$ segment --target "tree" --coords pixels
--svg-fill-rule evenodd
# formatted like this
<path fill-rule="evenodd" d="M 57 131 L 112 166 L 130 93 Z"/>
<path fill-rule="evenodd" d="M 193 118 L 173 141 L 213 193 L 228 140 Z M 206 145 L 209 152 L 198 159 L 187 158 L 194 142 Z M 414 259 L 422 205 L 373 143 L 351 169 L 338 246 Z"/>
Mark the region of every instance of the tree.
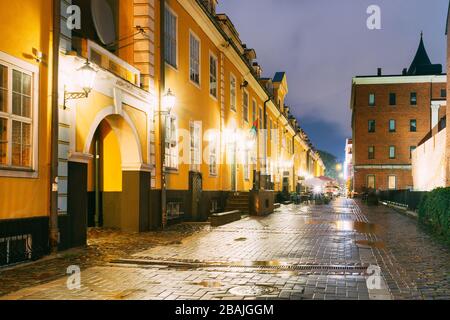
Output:
<path fill-rule="evenodd" d="M 339 164 L 337 157 L 325 151 L 319 150 L 319 153 L 323 162 L 326 167 L 325 175 L 330 178 L 337 180 L 338 180 L 339 176 L 339 174 L 336 170 L 336 165 Z"/>

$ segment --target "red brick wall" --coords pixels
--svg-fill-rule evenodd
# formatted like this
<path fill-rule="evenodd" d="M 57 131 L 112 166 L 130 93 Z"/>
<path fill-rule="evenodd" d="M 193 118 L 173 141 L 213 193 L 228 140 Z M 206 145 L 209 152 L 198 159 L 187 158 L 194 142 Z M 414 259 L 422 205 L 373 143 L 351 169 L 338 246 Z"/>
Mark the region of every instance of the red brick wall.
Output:
<path fill-rule="evenodd" d="M 441 90 L 446 88 L 446 83 L 408 83 L 406 84 L 394 84 L 354 85 L 353 135 L 354 157 L 354 166 L 365 165 L 411 165 L 410 152 L 410 146 L 416 146 L 429 132 L 431 128 L 431 91 L 433 99 L 441 99 Z M 355 168 L 355 191 L 360 192 L 366 184 L 366 176 L 373 173 L 376 177 L 377 188 L 382 190 L 388 188 L 388 175 L 397 175 L 397 189 L 404 189 L 412 186 L 412 174 L 410 170 L 394 170 L 378 169 L 364 170 Z M 368 133 L 368 120 L 376 120 L 376 133 Z M 417 92 L 417 105 L 410 106 L 410 92 Z M 375 160 L 368 159 L 368 146 L 375 146 Z M 374 107 L 368 106 L 369 93 L 375 93 L 376 102 Z M 389 119 L 396 120 L 396 133 L 389 132 Z M 410 132 L 410 119 L 417 119 L 417 132 Z M 389 159 L 389 146 L 396 146 L 396 159 Z M 396 106 L 389 106 L 389 96 L 391 92 L 396 94 Z"/>

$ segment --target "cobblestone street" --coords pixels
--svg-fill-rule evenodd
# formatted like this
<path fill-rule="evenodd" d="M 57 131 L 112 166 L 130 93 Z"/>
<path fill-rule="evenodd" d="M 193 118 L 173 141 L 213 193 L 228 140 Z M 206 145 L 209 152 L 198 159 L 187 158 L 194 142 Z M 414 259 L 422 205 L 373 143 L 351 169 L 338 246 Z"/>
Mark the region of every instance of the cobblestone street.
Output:
<path fill-rule="evenodd" d="M 284 206 L 268 217 L 248 217 L 240 221 L 218 228 L 211 228 L 206 225 L 180 225 L 166 232 L 116 237 L 110 237 L 119 241 L 110 241 L 105 253 L 86 257 L 86 251 L 92 251 L 93 242 L 88 249 L 75 251 L 71 256 L 64 256 L 0 272 L 0 293 L 5 294 L 2 299 L 202 299 L 289 299 L 293 300 L 310 299 L 450 299 L 450 250 L 429 236 L 416 225 L 416 221 L 383 206 L 371 208 L 351 200 L 340 199 L 327 206 Z M 77 290 L 67 290 L 66 268 L 73 263 L 82 266 L 81 288 Z M 381 267 L 381 280 L 375 289 L 367 285 L 368 269 L 370 265 Z M 126 238 L 135 239 L 128 243 L 130 250 L 125 246 Z"/>

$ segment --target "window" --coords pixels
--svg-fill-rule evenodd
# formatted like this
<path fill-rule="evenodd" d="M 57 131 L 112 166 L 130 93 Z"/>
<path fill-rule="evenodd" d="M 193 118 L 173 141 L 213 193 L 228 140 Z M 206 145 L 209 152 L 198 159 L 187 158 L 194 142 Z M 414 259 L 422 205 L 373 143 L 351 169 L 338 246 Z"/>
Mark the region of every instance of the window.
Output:
<path fill-rule="evenodd" d="M 247 149 L 247 151 L 245 151 L 244 160 L 244 178 L 245 180 L 249 180 L 250 178 L 250 172 L 251 168 L 249 159 L 250 157 L 250 153 Z"/>
<path fill-rule="evenodd" d="M 389 149 L 389 158 L 391 159 L 395 159 L 396 157 L 396 150 L 395 146 L 390 146 Z"/>
<path fill-rule="evenodd" d="M 410 132 L 417 132 L 417 120 L 413 119 L 411 120 L 410 121 Z"/>
<path fill-rule="evenodd" d="M 209 159 L 209 171 L 210 175 L 215 176 L 217 175 L 217 142 L 215 138 L 216 137 L 212 138 L 211 138 L 209 142 L 209 154 L 210 152 Z"/>
<path fill-rule="evenodd" d="M 375 106 L 376 101 L 375 100 L 375 95 L 374 93 L 370 93 L 369 96 L 369 106 Z"/>
<path fill-rule="evenodd" d="M 164 50 L 165 58 L 166 63 L 176 68 L 177 68 L 177 18 L 171 10 L 167 6 L 165 9 L 165 23 L 164 27 L 165 39 L 165 46 Z"/>
<path fill-rule="evenodd" d="M 376 124 L 375 120 L 369 120 L 368 123 L 368 132 L 370 133 L 374 133 L 375 131 Z"/>
<path fill-rule="evenodd" d="M 210 55 L 210 94 L 215 98 L 217 98 L 217 65 L 218 65 L 216 56 Z"/>
<path fill-rule="evenodd" d="M 447 94 L 447 90 L 445 89 L 441 89 L 441 96 L 442 98 L 446 98 Z"/>
<path fill-rule="evenodd" d="M 397 177 L 392 175 L 391 174 L 388 178 L 388 189 L 391 190 L 396 190 L 397 186 Z"/>
<path fill-rule="evenodd" d="M 390 93 L 389 96 L 389 103 L 391 106 L 395 106 L 396 104 L 396 94 L 394 93 Z"/>
<path fill-rule="evenodd" d="M 199 40 L 194 34 L 190 33 L 190 80 L 194 83 L 198 85 L 200 85 L 200 42 Z"/>
<path fill-rule="evenodd" d="M 263 119 L 264 121 L 263 113 L 263 109 L 261 108 L 259 108 L 259 129 L 262 130 L 263 128 Z"/>
<path fill-rule="evenodd" d="M 410 159 L 412 159 L 412 153 L 416 150 L 416 146 L 410 146 Z"/>
<path fill-rule="evenodd" d="M 373 146 L 369 146 L 368 149 L 368 159 L 375 159 L 375 147 Z"/>
<path fill-rule="evenodd" d="M 390 120 L 389 121 L 389 132 L 395 132 L 396 130 L 396 121 L 392 119 Z"/>
<path fill-rule="evenodd" d="M 170 117 L 167 122 L 166 129 L 166 137 L 165 142 L 166 146 L 165 161 L 165 166 L 170 169 L 174 170 L 178 170 L 178 132 L 177 125 L 175 117 Z"/>
<path fill-rule="evenodd" d="M 35 113 L 37 106 L 37 102 L 33 95 L 36 89 L 37 68 L 0 52 L 0 166 L 4 169 L 12 168 L 16 169 L 23 169 L 30 173 L 33 168 L 37 150 L 33 143 L 37 134 L 34 119 Z M 10 174 L 22 176 L 24 175 L 19 171 L 15 171 Z M 30 174 L 25 173 L 25 176 L 35 176 L 34 172 Z M 9 176 L 9 172 L 3 171 L 0 174 L 5 173 Z"/>
<path fill-rule="evenodd" d="M 230 109 L 234 111 L 236 111 L 236 78 L 232 75 L 230 75 Z"/>
<path fill-rule="evenodd" d="M 252 102 L 252 122 L 253 124 L 256 120 L 257 118 L 257 107 L 256 102 L 254 99 Z"/>
<path fill-rule="evenodd" d="M 417 105 L 417 93 L 415 92 L 411 92 L 410 97 L 410 104 L 413 105 Z"/>
<path fill-rule="evenodd" d="M 191 171 L 195 171 L 198 172 L 200 171 L 201 157 L 201 122 L 196 121 L 192 121 L 190 124 L 190 153 Z"/>
<path fill-rule="evenodd" d="M 375 189 L 376 187 L 375 180 L 375 176 L 373 175 L 368 175 L 367 178 L 367 188 L 370 189 Z"/>
<path fill-rule="evenodd" d="M 247 92 L 245 91 L 244 90 L 243 97 L 243 118 L 245 122 L 248 122 L 248 115 L 249 109 L 248 111 L 249 103 L 249 97 Z"/>

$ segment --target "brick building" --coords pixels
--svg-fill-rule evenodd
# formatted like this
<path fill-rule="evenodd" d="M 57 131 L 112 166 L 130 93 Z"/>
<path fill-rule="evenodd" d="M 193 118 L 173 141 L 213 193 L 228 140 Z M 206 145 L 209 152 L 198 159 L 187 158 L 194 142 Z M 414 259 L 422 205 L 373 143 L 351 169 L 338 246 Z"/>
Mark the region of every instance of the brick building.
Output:
<path fill-rule="evenodd" d="M 354 191 L 359 193 L 367 189 L 385 190 L 392 189 L 413 189 L 411 154 L 435 125 L 436 120 L 441 118 L 444 108 L 437 108 L 446 98 L 446 75 L 442 73 L 442 66 L 438 64 L 432 64 L 425 49 L 423 38 L 421 37 L 419 46 L 414 59 L 409 69 L 404 69 L 401 75 L 383 75 L 380 68 L 375 76 L 358 76 L 353 78 L 351 102 L 353 139 Z"/>

